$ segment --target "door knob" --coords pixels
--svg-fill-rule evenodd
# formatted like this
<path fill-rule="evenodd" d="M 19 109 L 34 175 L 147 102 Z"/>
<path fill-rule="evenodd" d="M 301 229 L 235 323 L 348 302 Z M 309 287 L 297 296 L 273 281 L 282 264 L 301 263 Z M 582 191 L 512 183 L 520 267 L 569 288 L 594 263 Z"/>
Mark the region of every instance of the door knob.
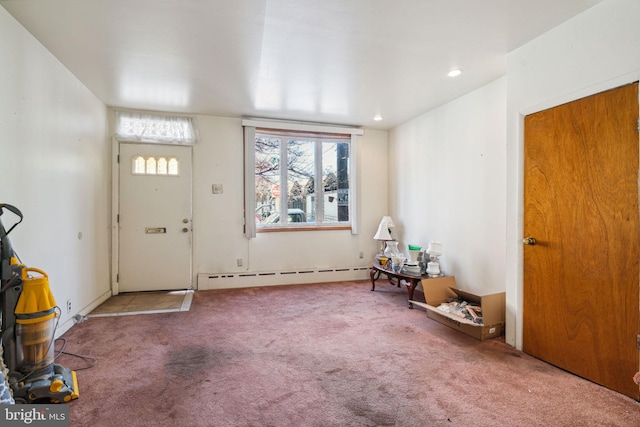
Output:
<path fill-rule="evenodd" d="M 183 234 L 184 233 L 187 233 L 189 231 L 188 228 L 187 229 L 186 227 L 182 229 Z"/>
<path fill-rule="evenodd" d="M 186 224 L 190 221 L 186 218 L 185 218 L 181 221 Z"/>
<path fill-rule="evenodd" d="M 532 237 L 527 237 L 523 239 L 523 243 L 524 245 L 528 245 L 532 246 L 536 244 L 536 239 Z"/>

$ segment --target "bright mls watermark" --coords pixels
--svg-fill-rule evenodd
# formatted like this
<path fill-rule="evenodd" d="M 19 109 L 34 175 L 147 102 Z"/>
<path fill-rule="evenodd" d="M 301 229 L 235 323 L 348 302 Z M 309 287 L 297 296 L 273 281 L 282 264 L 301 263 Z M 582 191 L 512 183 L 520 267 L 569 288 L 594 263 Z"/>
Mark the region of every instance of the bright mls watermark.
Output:
<path fill-rule="evenodd" d="M 69 406 L 67 405 L 26 404 L 26 405 L 19 404 L 17 405 L 0 405 L 0 425 L 8 427 L 17 426 L 66 427 L 70 427 L 69 414 Z"/>

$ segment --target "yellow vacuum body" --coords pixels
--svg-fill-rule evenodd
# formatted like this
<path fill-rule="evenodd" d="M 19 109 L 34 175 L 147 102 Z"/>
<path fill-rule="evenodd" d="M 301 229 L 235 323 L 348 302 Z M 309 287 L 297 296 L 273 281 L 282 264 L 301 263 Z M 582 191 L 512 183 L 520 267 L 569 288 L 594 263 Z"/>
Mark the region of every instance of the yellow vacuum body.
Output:
<path fill-rule="evenodd" d="M 15 355 L 16 371 L 12 372 L 9 380 L 16 403 L 59 403 L 68 402 L 79 397 L 76 373 L 55 363 L 54 349 L 55 331 L 59 315 L 59 311 L 49 286 L 47 273 L 39 269 L 21 266 L 22 288 L 15 307 Z"/>
<path fill-rule="evenodd" d="M 23 289 L 18 300 L 15 311 L 16 319 L 15 331 L 17 354 L 17 368 L 22 372 L 34 372 L 53 364 L 54 360 L 54 338 L 57 316 L 56 303 L 48 284 L 48 276 L 44 271 L 34 268 L 24 268 L 22 272 Z M 42 276 L 33 278 L 28 275 L 32 272 L 36 272 Z"/>

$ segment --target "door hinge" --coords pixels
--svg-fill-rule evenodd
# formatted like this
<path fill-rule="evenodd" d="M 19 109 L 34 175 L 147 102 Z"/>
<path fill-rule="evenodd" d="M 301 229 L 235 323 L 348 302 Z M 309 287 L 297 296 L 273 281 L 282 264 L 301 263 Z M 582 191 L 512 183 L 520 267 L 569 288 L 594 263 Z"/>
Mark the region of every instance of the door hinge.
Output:
<path fill-rule="evenodd" d="M 120 216 L 121 215 L 117 214 L 117 223 L 121 222 L 120 221 Z"/>
<path fill-rule="evenodd" d="M 120 161 L 120 156 L 118 153 L 117 158 L 117 162 L 119 165 Z"/>
<path fill-rule="evenodd" d="M 637 348 L 640 352 L 640 334 L 638 334 L 637 337 Z"/>

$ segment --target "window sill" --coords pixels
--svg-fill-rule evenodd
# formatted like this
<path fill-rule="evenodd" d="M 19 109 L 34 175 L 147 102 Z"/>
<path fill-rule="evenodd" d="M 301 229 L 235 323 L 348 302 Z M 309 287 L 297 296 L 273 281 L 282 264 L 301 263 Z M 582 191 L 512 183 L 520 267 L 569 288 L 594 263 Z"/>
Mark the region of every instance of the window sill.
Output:
<path fill-rule="evenodd" d="M 257 228 L 256 233 L 282 232 L 312 231 L 318 231 L 341 230 L 351 230 L 351 226 L 287 226 L 282 226 L 280 227 L 271 227 Z"/>

